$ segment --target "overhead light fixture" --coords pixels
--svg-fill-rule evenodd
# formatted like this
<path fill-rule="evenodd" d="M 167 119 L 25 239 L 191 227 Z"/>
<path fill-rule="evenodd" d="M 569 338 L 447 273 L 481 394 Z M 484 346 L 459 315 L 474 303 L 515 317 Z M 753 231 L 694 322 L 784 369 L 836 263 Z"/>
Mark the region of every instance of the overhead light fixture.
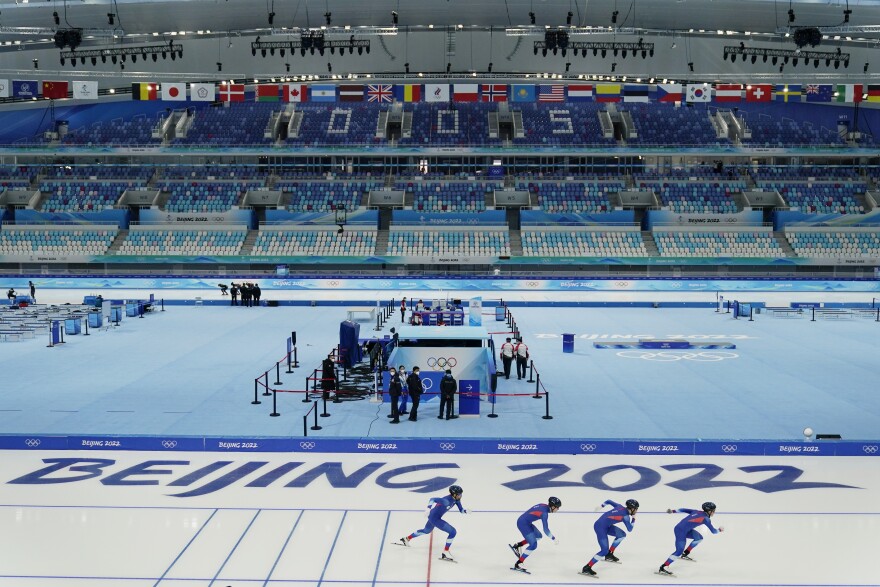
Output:
<path fill-rule="evenodd" d="M 405 73 L 410 73 L 410 64 L 411 63 L 407 62 L 404 64 L 405 68 Z"/>
<path fill-rule="evenodd" d="M 451 71 L 451 63 L 447 63 L 446 72 L 448 75 Z"/>
<path fill-rule="evenodd" d="M 725 46 L 723 50 L 725 59 L 729 56 L 731 61 L 735 61 L 736 56 L 741 56 L 744 62 L 747 58 L 751 58 L 752 63 L 756 62 L 759 56 L 765 64 L 770 57 L 773 65 L 777 65 L 781 60 L 785 63 L 792 62 L 795 66 L 802 59 L 805 66 L 812 62 L 814 67 L 818 67 L 819 63 L 824 61 L 826 66 L 830 66 L 831 62 L 835 62 L 835 68 L 839 67 L 841 60 L 845 64 L 851 54 L 841 52 L 839 48 L 834 52 L 822 52 L 799 49 L 795 50 L 789 50 L 734 46 Z"/>
<path fill-rule="evenodd" d="M 216 62 L 218 72 L 222 72 L 222 62 Z"/>
<path fill-rule="evenodd" d="M 332 73 L 332 63 L 328 62 L 327 64 L 327 68 L 328 72 Z"/>
<path fill-rule="evenodd" d="M 277 14 L 273 11 L 268 13 L 268 23 L 271 27 L 274 23 L 274 19 L 276 15 Z"/>
<path fill-rule="evenodd" d="M 108 24 L 111 25 L 115 25 L 115 20 L 116 14 L 114 13 L 107 13 L 108 20 Z"/>
<path fill-rule="evenodd" d="M 863 72 L 866 73 L 868 72 L 869 67 L 869 63 L 867 62 L 866 61 L 863 67 Z"/>
<path fill-rule="evenodd" d="M 612 14 L 611 20 L 612 24 L 616 24 L 618 19 L 619 12 L 616 10 L 614 10 Z"/>
<path fill-rule="evenodd" d="M 326 21 L 326 25 L 329 26 L 332 24 L 332 13 L 328 11 L 329 12 L 324 13 L 324 16 Z"/>
<path fill-rule="evenodd" d="M 612 73 L 616 71 L 616 68 L 617 64 L 615 61 L 611 66 L 611 71 Z"/>
<path fill-rule="evenodd" d="M 792 24 L 795 20 L 795 14 L 792 8 L 791 7 L 788 11 L 788 22 Z"/>
<path fill-rule="evenodd" d="M 536 16 L 534 12 L 530 11 L 528 14 L 530 19 L 530 24 L 535 25 L 536 23 Z"/>
<path fill-rule="evenodd" d="M 566 24 L 570 26 L 572 24 L 573 14 L 570 10 L 567 14 L 566 23 Z"/>
<path fill-rule="evenodd" d="M 90 50 L 61 50 L 60 56 L 62 66 L 68 58 L 74 66 L 77 59 L 85 66 L 87 58 L 93 65 L 97 65 L 98 58 L 105 64 L 109 58 L 113 64 L 125 63 L 130 55 L 132 62 L 136 62 L 139 56 L 145 62 L 150 55 L 155 63 L 160 53 L 165 59 L 170 50 L 172 59 L 183 56 L 182 45 L 172 43 L 168 44 L 132 47 L 128 46 Z"/>
<path fill-rule="evenodd" d="M 565 72 L 569 72 L 570 71 L 571 63 L 569 62 L 568 61 L 565 65 Z"/>
<path fill-rule="evenodd" d="M 491 61 L 488 65 L 488 72 L 491 73 L 493 68 L 493 64 Z"/>
<path fill-rule="evenodd" d="M 399 21 L 399 16 L 397 12 L 392 10 L 391 14 L 392 20 L 392 25 L 397 25 Z"/>
<path fill-rule="evenodd" d="M 847 8 L 847 9 L 844 10 L 844 23 L 848 23 L 850 20 L 850 15 L 852 14 L 852 10 L 851 10 Z"/>
<path fill-rule="evenodd" d="M 55 26 L 60 25 L 60 19 L 59 15 L 57 11 L 53 12 L 53 18 Z"/>
<path fill-rule="evenodd" d="M 692 62 L 688 62 L 688 65 L 690 72 L 694 72 L 694 63 Z"/>
<path fill-rule="evenodd" d="M 35 58 L 36 59 L 32 59 L 33 68 L 35 69 L 39 69 L 39 60 Z"/>

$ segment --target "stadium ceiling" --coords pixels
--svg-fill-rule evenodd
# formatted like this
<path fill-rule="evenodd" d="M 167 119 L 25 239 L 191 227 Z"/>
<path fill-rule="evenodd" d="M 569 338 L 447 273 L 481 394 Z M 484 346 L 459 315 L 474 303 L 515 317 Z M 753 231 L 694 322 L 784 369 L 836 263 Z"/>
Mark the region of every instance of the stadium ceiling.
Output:
<path fill-rule="evenodd" d="M 17 41 L 26 48 L 28 39 L 44 38 L 59 28 L 81 28 L 97 37 L 117 35 L 128 37 L 180 34 L 249 35 L 322 27 L 330 20 L 332 27 L 369 27 L 380 30 L 393 25 L 395 12 L 398 27 L 414 32 L 431 27 L 491 28 L 505 35 L 537 35 L 546 27 L 568 26 L 581 27 L 583 35 L 590 34 L 591 27 L 607 31 L 607 27 L 626 33 L 665 35 L 761 35 L 780 37 L 802 27 L 817 27 L 823 34 L 839 36 L 838 42 L 880 42 L 880 0 L 793 0 L 789 2 L 769 0 L 369 0 L 109 0 L 0 0 L 0 42 Z"/>

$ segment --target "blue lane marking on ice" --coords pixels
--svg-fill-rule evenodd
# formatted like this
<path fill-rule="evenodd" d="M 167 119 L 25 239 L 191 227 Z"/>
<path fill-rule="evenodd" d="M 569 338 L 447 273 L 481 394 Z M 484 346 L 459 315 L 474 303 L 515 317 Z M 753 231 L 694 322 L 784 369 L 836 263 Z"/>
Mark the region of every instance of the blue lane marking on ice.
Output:
<path fill-rule="evenodd" d="M 285 551 L 290 540 L 300 521 L 305 510 L 301 510 L 295 522 L 283 544 L 262 586 L 266 587 L 270 581 L 276 567 L 281 557 Z"/>
<path fill-rule="evenodd" d="M 388 524 L 389 526 L 391 512 L 389 510 L 386 514 L 386 521 L 384 526 L 382 535 L 380 543 L 380 547 L 379 552 L 377 558 L 376 565 L 372 581 L 372 585 L 376 585 L 379 569 L 379 568 L 384 550 L 384 546 L 386 542 L 388 533 Z"/>
<path fill-rule="evenodd" d="M 209 584 L 209 587 L 211 587 L 214 583 L 231 557 L 234 553 L 257 518 L 262 510 L 257 510 L 257 511 L 229 553 Z"/>
<path fill-rule="evenodd" d="M 325 575 L 329 567 L 329 564 L 332 557 L 340 534 L 346 518 L 348 511 L 344 512 L 335 536 L 330 548 L 325 564 L 318 581 L 317 584 L 318 587 L 323 583 Z"/>
<path fill-rule="evenodd" d="M 189 547 L 198 537 L 207 526 L 220 509 L 214 509 L 214 510 L 205 522 L 193 536 L 184 547 L 154 584 L 153 587 L 157 587 L 159 584 L 165 577 L 171 569 L 186 551 Z"/>

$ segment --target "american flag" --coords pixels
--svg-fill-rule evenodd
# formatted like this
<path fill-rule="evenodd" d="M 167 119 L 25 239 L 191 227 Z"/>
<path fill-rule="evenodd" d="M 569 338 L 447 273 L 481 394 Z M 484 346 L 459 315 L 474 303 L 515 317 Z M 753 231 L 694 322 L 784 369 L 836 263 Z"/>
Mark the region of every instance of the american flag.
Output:
<path fill-rule="evenodd" d="M 367 90 L 368 102 L 374 102 L 381 103 L 385 102 L 389 103 L 393 102 L 392 85 L 378 84 L 380 85 L 368 85 Z"/>
<path fill-rule="evenodd" d="M 538 102 L 551 101 L 563 102 L 565 99 L 565 85 L 540 85 L 538 88 Z"/>

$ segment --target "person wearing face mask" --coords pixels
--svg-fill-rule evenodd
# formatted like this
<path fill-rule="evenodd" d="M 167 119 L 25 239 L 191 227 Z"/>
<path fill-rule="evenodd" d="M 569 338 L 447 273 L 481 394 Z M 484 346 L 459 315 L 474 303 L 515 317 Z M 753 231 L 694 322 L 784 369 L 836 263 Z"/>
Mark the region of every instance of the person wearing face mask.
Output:
<path fill-rule="evenodd" d="M 411 373 L 407 378 L 407 384 L 408 390 L 412 404 L 408 419 L 411 421 L 417 421 L 418 409 L 420 398 L 424 390 L 423 384 L 420 375 L 420 370 L 418 366 L 414 366 Z"/>
<path fill-rule="evenodd" d="M 391 407 L 391 424 L 400 424 L 399 415 L 399 410 L 398 403 L 402 393 L 402 384 L 401 377 L 394 367 L 389 368 L 389 392 Z"/>

